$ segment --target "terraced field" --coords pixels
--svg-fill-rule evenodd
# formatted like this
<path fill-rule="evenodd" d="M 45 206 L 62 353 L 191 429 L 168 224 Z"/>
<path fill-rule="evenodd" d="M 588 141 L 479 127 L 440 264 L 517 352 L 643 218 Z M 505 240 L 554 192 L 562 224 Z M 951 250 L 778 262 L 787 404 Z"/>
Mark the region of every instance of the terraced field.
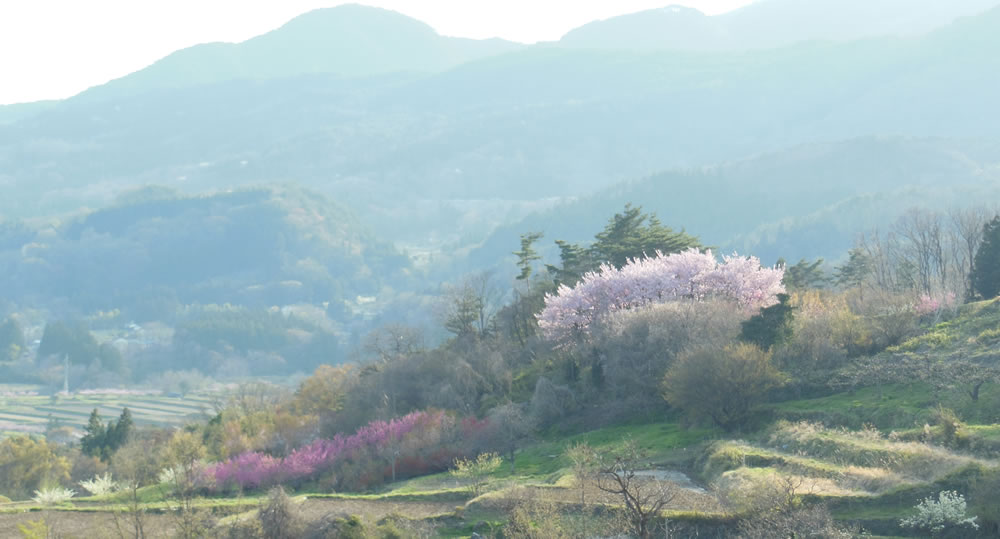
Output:
<path fill-rule="evenodd" d="M 202 420 L 214 413 L 213 401 L 217 395 L 209 393 L 194 393 L 179 397 L 170 397 L 154 392 L 143 393 L 112 390 L 98 390 L 55 396 L 39 395 L 36 387 L 5 385 L 0 384 L 0 436 L 18 432 L 27 433 L 41 433 L 51 418 L 70 428 L 81 429 L 85 425 L 91 412 L 96 408 L 105 419 L 118 417 L 124 407 L 128 407 L 136 424 L 161 426 L 180 425 L 193 420 Z"/>

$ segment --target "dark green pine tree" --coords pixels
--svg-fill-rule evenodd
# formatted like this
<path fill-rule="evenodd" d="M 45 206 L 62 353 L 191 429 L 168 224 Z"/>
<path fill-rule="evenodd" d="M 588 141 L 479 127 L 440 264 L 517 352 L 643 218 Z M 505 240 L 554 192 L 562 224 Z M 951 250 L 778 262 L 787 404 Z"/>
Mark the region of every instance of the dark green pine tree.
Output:
<path fill-rule="evenodd" d="M 787 289 L 792 290 L 802 290 L 823 288 L 829 281 L 823 270 L 824 259 L 820 258 L 811 263 L 805 259 L 802 259 L 797 263 L 793 265 L 787 265 L 783 259 L 779 259 L 776 265 L 785 267 L 783 282 Z"/>
<path fill-rule="evenodd" d="M 742 323 L 740 339 L 746 342 L 754 344 L 765 351 L 790 339 L 792 332 L 791 324 L 794 317 L 794 308 L 790 303 L 790 296 L 786 294 L 778 294 L 779 303 L 760 309 L 759 314 L 753 316 Z"/>
<path fill-rule="evenodd" d="M 107 446 L 110 446 L 112 452 L 125 445 L 132 433 L 134 428 L 134 423 L 129 409 L 125 407 L 120 415 L 119 419 L 115 426 L 113 435 L 109 434 Z"/>
<path fill-rule="evenodd" d="M 530 278 L 532 271 L 532 262 L 542 259 L 533 247 L 534 243 L 544 235 L 540 232 L 522 234 L 520 238 L 521 249 L 513 253 L 518 259 L 517 266 L 520 270 L 520 274 L 515 279 L 526 281 Z"/>
<path fill-rule="evenodd" d="M 556 287 L 563 285 L 572 286 L 576 284 L 585 272 L 589 270 L 586 250 L 578 245 L 562 240 L 554 241 L 560 250 L 560 257 L 561 267 L 550 265 L 546 265 L 547 272 L 553 277 Z"/>
<path fill-rule="evenodd" d="M 117 423 L 113 420 L 109 420 L 105 428 L 104 438 L 99 450 L 98 455 L 101 461 L 106 463 L 109 462 L 114 451 L 113 443 L 117 429 Z"/>
<path fill-rule="evenodd" d="M 102 456 L 102 449 L 104 445 L 106 436 L 106 428 L 101 418 L 97 409 L 95 408 L 90 415 L 87 426 L 84 428 L 85 433 L 80 442 L 82 452 L 86 455 L 100 457 Z"/>
<path fill-rule="evenodd" d="M 596 270 L 605 262 L 621 269 L 629 260 L 654 255 L 658 252 L 666 254 L 675 253 L 691 248 L 701 247 L 698 239 L 682 231 L 676 232 L 662 224 L 656 216 L 643 213 L 641 208 L 627 204 L 622 212 L 614 215 L 602 231 L 595 235 L 595 240 L 587 249 L 558 239 L 556 243 L 559 248 L 562 267 L 546 266 L 558 286 L 564 284 L 570 287 L 580 280 L 585 273 Z"/>
<path fill-rule="evenodd" d="M 605 261 L 620 269 L 631 259 L 646 256 L 654 256 L 657 250 L 665 254 L 679 252 L 692 247 L 700 247 L 698 239 L 683 232 L 675 232 L 668 227 L 663 226 L 656 216 L 643 213 L 641 208 L 627 204 L 622 212 L 614 215 L 602 231 L 595 236 L 595 241 L 587 251 L 594 268 Z"/>
<path fill-rule="evenodd" d="M 974 294 L 983 299 L 991 299 L 1000 294 L 1000 214 L 984 225 L 982 242 L 974 258 L 970 280 Z"/>
<path fill-rule="evenodd" d="M 863 249 L 855 247 L 849 251 L 849 260 L 844 264 L 836 268 L 834 278 L 836 283 L 841 286 L 847 288 L 852 288 L 859 287 L 872 272 L 872 262 L 869 256 L 865 253 Z"/>

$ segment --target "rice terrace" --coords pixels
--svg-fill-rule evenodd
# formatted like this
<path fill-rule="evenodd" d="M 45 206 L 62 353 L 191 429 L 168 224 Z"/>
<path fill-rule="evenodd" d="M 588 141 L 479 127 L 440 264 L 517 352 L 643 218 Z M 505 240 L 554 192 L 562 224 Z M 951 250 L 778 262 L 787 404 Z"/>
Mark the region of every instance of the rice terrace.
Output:
<path fill-rule="evenodd" d="M 136 423 L 140 425 L 161 426 L 181 426 L 187 422 L 207 418 L 214 414 L 213 403 L 217 404 L 220 391 L 213 397 L 210 393 L 168 396 L 160 390 L 84 389 L 68 395 L 59 393 L 47 396 L 40 394 L 41 386 L 12 384 L 0 384 L 0 433 L 7 435 L 15 433 L 41 433 L 64 426 L 80 434 L 94 408 L 104 417 L 116 417 L 125 408 L 129 408 Z"/>

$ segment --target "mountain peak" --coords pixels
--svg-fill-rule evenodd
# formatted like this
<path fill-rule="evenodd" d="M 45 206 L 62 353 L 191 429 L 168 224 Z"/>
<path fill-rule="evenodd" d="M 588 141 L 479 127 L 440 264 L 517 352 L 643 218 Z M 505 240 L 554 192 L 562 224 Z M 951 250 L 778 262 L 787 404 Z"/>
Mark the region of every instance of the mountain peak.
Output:
<path fill-rule="evenodd" d="M 650 10 L 653 11 L 658 11 L 665 14 L 672 15 L 690 15 L 707 16 L 698 9 L 682 5 L 672 4 L 658 9 Z"/>
<path fill-rule="evenodd" d="M 671 49 L 702 48 L 709 47 L 719 31 L 718 25 L 715 20 L 696 9 L 678 5 L 669 5 L 665 7 L 632 13 L 590 23 L 570 31 L 560 40 L 560 44 L 573 47 L 620 49 Z"/>
<path fill-rule="evenodd" d="M 166 89 L 189 87 L 243 79 L 263 80 L 298 76 L 306 74 L 328 74 L 351 78 L 402 72 L 439 72 L 467 62 L 517 49 L 521 44 L 500 40 L 474 40 L 440 36 L 430 25 L 394 11 L 356 4 L 347 4 L 311 11 L 295 17 L 277 29 L 240 43 L 212 43 L 193 46 L 176 52 L 139 71 L 83 92 L 87 99 L 106 99 Z"/>
<path fill-rule="evenodd" d="M 437 32 L 426 23 L 392 10 L 352 3 L 332 7 L 315 9 L 297 16 L 275 30 L 263 36 L 292 32 L 312 33 L 336 30 L 344 30 L 352 32 L 378 30 L 405 30 L 436 36 Z"/>

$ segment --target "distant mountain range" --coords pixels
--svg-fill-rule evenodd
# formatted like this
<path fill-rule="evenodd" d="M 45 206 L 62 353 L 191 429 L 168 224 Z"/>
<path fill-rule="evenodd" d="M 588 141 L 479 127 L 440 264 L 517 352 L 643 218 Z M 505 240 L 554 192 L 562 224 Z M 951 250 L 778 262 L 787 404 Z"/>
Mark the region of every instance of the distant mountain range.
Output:
<path fill-rule="evenodd" d="M 642 206 L 644 211 L 656 213 L 665 225 L 684 230 L 724 252 L 754 253 L 770 264 L 780 257 L 840 259 L 859 234 L 880 226 L 883 230 L 908 208 L 921 207 L 943 211 L 958 207 L 1000 203 L 1000 139 L 988 142 L 892 137 L 865 137 L 840 142 L 803 145 L 721 165 L 666 172 L 616 185 L 591 195 L 535 213 L 520 222 L 499 228 L 471 257 L 473 265 L 495 265 L 497 254 L 516 246 L 520 234 L 542 230 L 546 237 L 538 246 L 547 248 L 548 262 L 558 261 L 552 241 L 586 242 L 603 227 L 604 221 L 630 203 Z"/>
<path fill-rule="evenodd" d="M 954 0 L 939 2 L 904 0 L 761 0 L 730 12 L 714 16 L 708 16 L 695 9 L 676 5 L 624 15 L 590 23 L 569 32 L 558 42 L 561 46 L 579 48 L 633 50 L 681 50 L 704 51 L 743 50 L 779 47 L 812 40 L 847 41 L 880 36 L 912 36 L 932 31 L 960 17 L 977 15 L 999 5 L 998 0 Z"/>
<path fill-rule="evenodd" d="M 840 235 L 819 247 L 788 239 L 788 249 L 774 247 L 799 223 L 817 223 L 850 229 L 849 200 L 876 197 L 920 201 L 898 193 L 921 193 L 938 201 L 951 180 L 971 185 L 976 177 L 960 164 L 987 169 L 995 164 L 993 146 L 1000 137 L 1000 43 L 1000 7 L 924 34 L 848 41 L 811 41 L 751 51 L 651 50 L 662 46 L 644 40 L 660 31 L 651 17 L 710 19 L 688 10 L 638 14 L 590 28 L 645 20 L 651 31 L 631 30 L 632 46 L 567 44 L 578 37 L 530 47 L 499 41 L 483 42 L 442 37 L 424 24 L 384 10 L 345 6 L 306 14 L 271 33 L 240 44 L 212 44 L 183 50 L 144 70 L 64 101 L 0 109 L 0 218 L 32 219 L 112 204 L 119 194 L 143 185 L 164 185 L 189 197 L 241 187 L 296 182 L 355 209 L 359 219 L 382 240 L 412 245 L 450 260 L 480 244 L 494 227 L 518 222 L 532 212 L 566 200 L 604 199 L 607 204 L 587 208 L 573 230 L 592 233 L 627 200 L 650 204 L 668 224 L 686 227 L 709 243 L 794 257 L 808 253 L 831 256 L 844 245 Z M 986 4 L 970 0 L 939 5 L 881 0 L 872 3 L 864 32 L 919 33 L 931 13 L 953 18 Z M 765 20 L 807 36 L 850 38 L 849 33 L 825 34 L 799 21 L 802 1 L 768 0 L 721 17 L 743 20 L 774 9 L 781 13 Z M 638 179 L 679 176 L 716 186 L 707 190 L 683 183 L 684 198 L 676 198 L 670 182 L 635 183 Z M 851 1 L 839 16 L 813 16 L 819 26 L 862 17 L 865 5 Z M 795 169 L 774 160 L 846 144 Z M 716 163 L 746 163 L 747 156 L 762 156 L 756 172 L 744 174 Z M 494 259 L 517 246 L 508 239 L 491 250 Z M 693 22 L 678 25 L 694 36 L 709 36 Z M 517 232 L 531 230 L 527 220 Z"/>

